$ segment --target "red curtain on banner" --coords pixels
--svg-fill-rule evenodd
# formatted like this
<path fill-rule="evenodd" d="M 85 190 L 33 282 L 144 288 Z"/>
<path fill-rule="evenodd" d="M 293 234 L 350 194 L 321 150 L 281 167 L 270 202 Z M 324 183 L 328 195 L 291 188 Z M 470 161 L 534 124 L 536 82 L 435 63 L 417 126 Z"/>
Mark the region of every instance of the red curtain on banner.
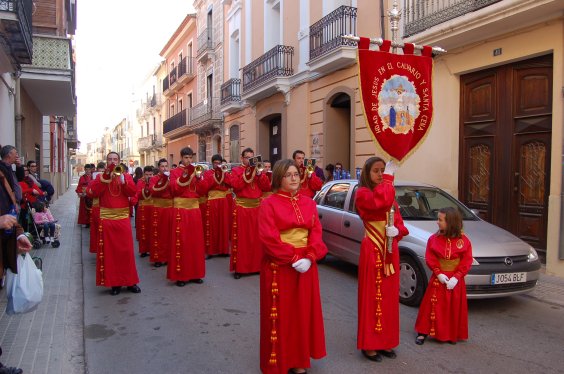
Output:
<path fill-rule="evenodd" d="M 432 76 L 433 62 L 430 47 L 425 47 L 421 55 L 414 55 L 414 44 L 407 44 L 403 49 L 404 55 L 389 53 L 390 41 L 384 41 L 379 51 L 369 50 L 369 38 L 360 38 L 358 45 L 359 77 L 365 116 L 375 140 L 387 155 L 401 162 L 414 151 L 426 136 L 432 123 L 433 108 L 432 103 Z"/>

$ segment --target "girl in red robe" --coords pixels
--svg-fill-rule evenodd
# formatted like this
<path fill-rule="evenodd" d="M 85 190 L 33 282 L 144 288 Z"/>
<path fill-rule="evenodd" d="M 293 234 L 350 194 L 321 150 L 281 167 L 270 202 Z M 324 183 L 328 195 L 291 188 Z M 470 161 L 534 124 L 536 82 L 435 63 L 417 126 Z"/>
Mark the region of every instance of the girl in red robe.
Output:
<path fill-rule="evenodd" d="M 437 223 L 440 230 L 428 239 L 426 251 L 426 263 L 433 273 L 421 304 L 415 326 L 417 333 L 416 344 L 422 345 L 428 334 L 440 341 L 447 341 L 454 344 L 457 340 L 468 340 L 468 314 L 466 288 L 464 278 L 470 269 L 473 261 L 471 243 L 462 231 L 462 218 L 460 212 L 452 207 L 439 210 Z"/>
<path fill-rule="evenodd" d="M 358 283 L 358 324 L 357 347 L 368 360 L 380 362 L 383 356 L 393 358 L 397 357 L 393 348 L 399 345 L 399 258 L 398 241 L 408 233 L 399 212 L 399 208 L 395 200 L 395 191 L 393 182 L 396 166 L 391 160 L 387 165 L 380 157 L 373 157 L 367 160 L 363 168 L 355 202 L 356 210 L 363 221 L 366 231 L 366 235 L 362 242 L 359 262 Z M 393 205 L 395 209 L 393 226 L 388 226 L 388 215 Z"/>
<path fill-rule="evenodd" d="M 280 160 L 274 167 L 272 183 L 274 194 L 263 200 L 259 210 L 258 227 L 258 235 L 262 243 L 263 255 L 260 277 L 260 367 L 263 373 L 287 374 L 289 370 L 294 373 L 305 373 L 310 364 L 310 358 L 319 359 L 326 355 L 323 319 L 320 296 L 318 272 L 316 261 L 326 255 L 327 249 L 322 240 L 322 232 L 315 201 L 298 193 L 300 177 L 298 170 L 292 160 Z"/>
<path fill-rule="evenodd" d="M 92 165 L 89 164 L 85 165 L 85 172 L 79 179 L 77 187 L 75 191 L 80 199 L 79 207 L 79 211 L 77 220 L 77 224 L 87 225 L 87 228 L 90 224 L 90 219 L 89 212 L 86 205 L 86 190 L 91 180 L 91 166 Z"/>

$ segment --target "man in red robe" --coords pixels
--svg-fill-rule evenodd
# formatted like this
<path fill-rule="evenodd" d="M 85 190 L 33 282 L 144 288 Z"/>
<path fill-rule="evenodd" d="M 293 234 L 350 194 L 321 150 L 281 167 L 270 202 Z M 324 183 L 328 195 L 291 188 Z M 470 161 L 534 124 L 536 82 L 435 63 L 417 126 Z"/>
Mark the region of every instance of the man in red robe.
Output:
<path fill-rule="evenodd" d="M 222 158 L 218 153 L 212 157 L 213 169 L 205 172 L 202 180 L 198 186 L 198 191 L 201 196 L 207 196 L 207 210 L 205 219 L 203 223 L 206 253 L 208 256 L 229 255 L 229 238 L 232 212 L 229 200 L 231 193 L 230 187 L 225 182 L 226 171 L 221 169 L 221 162 Z"/>
<path fill-rule="evenodd" d="M 113 170 L 119 164 L 120 158 L 116 152 L 110 152 L 107 156 L 107 167 L 104 173 L 99 174 L 89 188 L 91 196 L 99 198 L 100 208 L 99 243 L 97 252 L 96 281 L 97 286 L 111 287 L 111 295 L 119 295 L 122 286 L 126 286 L 129 291 L 133 293 L 142 292 L 137 285 L 139 281 L 135 263 L 132 232 L 129 216 L 129 198 L 135 195 L 136 189 L 132 177 L 124 171 L 121 175 Z"/>
<path fill-rule="evenodd" d="M 88 185 L 91 180 L 91 174 L 92 168 L 90 164 L 86 164 L 84 168 L 85 172 L 79 179 L 77 187 L 75 191 L 80 199 L 78 216 L 77 223 L 80 224 L 85 225 L 86 228 L 90 227 L 90 222 L 89 211 L 87 210 L 86 201 L 87 196 L 86 191 Z"/>
<path fill-rule="evenodd" d="M 137 192 L 135 197 L 131 202 L 138 205 L 135 217 L 136 237 L 138 244 L 138 251 L 141 257 L 145 257 L 149 255 L 150 250 L 152 221 L 151 222 L 152 212 L 152 201 L 148 183 L 153 176 L 153 166 L 145 166 L 144 168 L 143 177 L 137 181 Z"/>
<path fill-rule="evenodd" d="M 150 246 L 150 261 L 156 267 L 160 267 L 168 262 L 172 242 L 170 229 L 173 223 L 173 196 L 170 181 L 170 173 L 167 159 L 163 158 L 158 161 L 159 173 L 151 178 L 149 188 L 150 195 L 152 202 L 151 233 Z"/>
<path fill-rule="evenodd" d="M 308 172 L 304 166 L 305 154 L 302 150 L 297 150 L 293 152 L 293 159 L 300 173 L 301 179 L 301 188 L 299 192 L 301 194 L 308 197 L 313 198 L 317 191 L 321 189 L 323 182 L 314 172 Z"/>
<path fill-rule="evenodd" d="M 87 194 L 88 198 L 92 199 L 92 206 L 90 210 L 90 240 L 89 253 L 95 253 L 97 252 L 99 232 L 100 215 L 100 211 L 99 198 L 91 196 L 91 185 L 99 174 L 103 173 L 105 169 L 105 162 L 98 162 L 96 171 L 92 173 L 92 178 L 87 189 Z"/>
<path fill-rule="evenodd" d="M 202 283 L 205 276 L 205 254 L 202 221 L 201 213 L 199 207 L 197 188 L 202 176 L 191 163 L 193 152 L 191 148 L 186 147 L 181 150 L 181 164 L 171 172 L 170 181 L 174 198 L 172 241 L 170 259 L 167 270 L 167 278 L 172 281 L 176 281 L 176 286 L 183 287 L 187 282 Z"/>
<path fill-rule="evenodd" d="M 252 228 L 258 228 L 258 210 L 262 193 L 271 189 L 270 182 L 267 176 L 259 171 L 253 166 L 249 166 L 249 160 L 254 156 L 254 152 L 250 147 L 243 150 L 241 159 L 242 165 L 235 168 L 227 175 L 227 183 L 231 185 L 236 196 L 234 203 L 233 214 L 232 239 L 232 252 L 230 262 L 230 271 L 234 272 L 235 279 L 239 279 L 242 273 L 256 273 L 260 272 L 261 261 L 262 255 L 260 246 L 260 242 L 257 238 L 255 229 Z"/>

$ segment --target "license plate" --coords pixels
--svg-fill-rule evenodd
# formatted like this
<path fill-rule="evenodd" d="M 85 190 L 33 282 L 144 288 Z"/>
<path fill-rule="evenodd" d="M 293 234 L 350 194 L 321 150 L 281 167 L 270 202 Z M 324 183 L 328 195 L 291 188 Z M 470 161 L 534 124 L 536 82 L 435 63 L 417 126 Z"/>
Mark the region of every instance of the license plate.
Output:
<path fill-rule="evenodd" d="M 491 284 L 493 285 L 502 284 L 519 283 L 526 282 L 526 273 L 524 272 L 519 272 L 517 273 L 500 273 L 492 274 L 491 277 Z"/>

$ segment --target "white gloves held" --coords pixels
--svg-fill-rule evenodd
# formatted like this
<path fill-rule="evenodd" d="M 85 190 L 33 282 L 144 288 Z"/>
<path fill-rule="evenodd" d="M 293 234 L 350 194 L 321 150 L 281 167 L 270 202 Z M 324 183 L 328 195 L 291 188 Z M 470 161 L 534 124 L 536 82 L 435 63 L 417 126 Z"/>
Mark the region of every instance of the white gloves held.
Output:
<path fill-rule="evenodd" d="M 304 273 L 308 271 L 312 264 L 311 260 L 306 258 L 301 258 L 303 259 L 298 260 L 292 264 L 293 268 L 300 273 Z"/>
<path fill-rule="evenodd" d="M 121 184 L 125 184 L 125 177 L 122 173 L 120 176 L 120 182 Z"/>
<path fill-rule="evenodd" d="M 386 236 L 392 238 L 398 236 L 399 232 L 399 230 L 394 226 L 386 226 Z"/>
<path fill-rule="evenodd" d="M 391 160 L 386 163 L 384 173 L 382 174 L 386 174 L 391 175 L 393 176 L 398 168 L 398 165 L 392 160 Z"/>
<path fill-rule="evenodd" d="M 446 284 L 447 290 L 451 290 L 455 288 L 458 283 L 458 279 L 455 277 L 451 277 Z"/>
<path fill-rule="evenodd" d="M 449 280 L 448 276 L 445 276 L 447 275 L 441 273 L 442 274 L 437 275 L 437 280 L 438 278 L 439 282 L 443 284 L 448 284 L 446 283 L 450 281 Z"/>

